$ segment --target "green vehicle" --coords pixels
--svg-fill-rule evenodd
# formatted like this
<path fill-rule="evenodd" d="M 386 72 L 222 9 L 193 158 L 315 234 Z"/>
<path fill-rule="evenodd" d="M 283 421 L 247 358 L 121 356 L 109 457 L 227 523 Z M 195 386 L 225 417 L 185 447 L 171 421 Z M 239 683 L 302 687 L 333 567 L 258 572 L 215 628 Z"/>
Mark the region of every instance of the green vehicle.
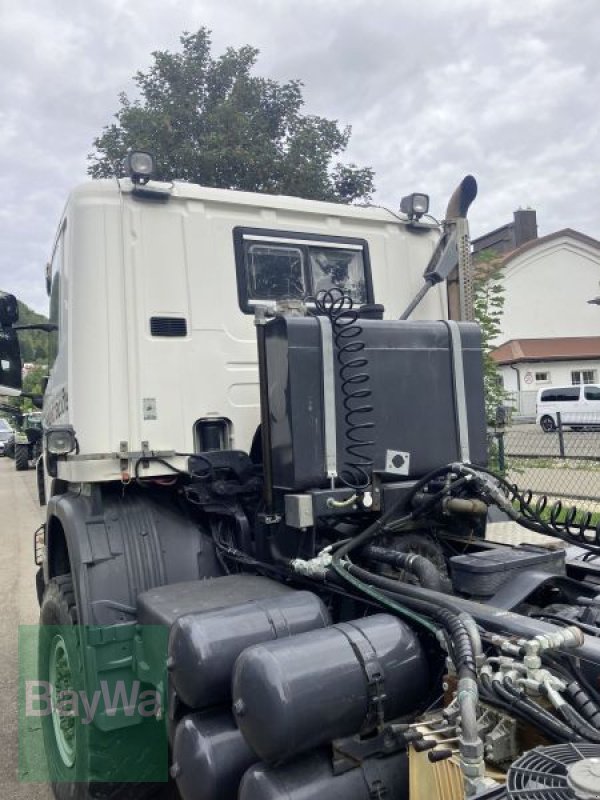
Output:
<path fill-rule="evenodd" d="M 15 460 L 15 466 L 17 471 L 24 471 L 29 469 L 30 463 L 37 461 L 42 451 L 42 440 L 43 436 L 41 412 L 31 412 L 23 415 L 20 429 L 16 431 L 14 439 L 14 448 L 11 448 L 11 453 Z"/>

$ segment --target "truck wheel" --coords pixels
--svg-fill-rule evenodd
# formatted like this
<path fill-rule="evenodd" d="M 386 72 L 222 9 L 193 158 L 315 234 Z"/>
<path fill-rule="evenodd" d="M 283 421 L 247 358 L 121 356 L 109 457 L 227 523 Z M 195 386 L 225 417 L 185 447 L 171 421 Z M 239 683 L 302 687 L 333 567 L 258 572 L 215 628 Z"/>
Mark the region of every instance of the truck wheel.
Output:
<path fill-rule="evenodd" d="M 93 723 L 84 725 L 81 717 L 60 715 L 54 707 L 51 713 L 41 717 L 43 737 L 51 786 L 56 800 L 138 800 L 156 796 L 167 784 L 109 782 L 111 765 L 120 764 L 123 757 L 125 739 L 132 734 L 130 729 L 108 733 L 100 731 Z M 45 590 L 41 606 L 38 648 L 38 673 L 39 680 L 62 692 L 85 691 L 84 670 L 74 591 L 70 574 L 52 579 Z M 160 723 L 151 720 L 155 730 Z M 144 754 L 140 754 L 139 763 L 143 763 Z"/>
<path fill-rule="evenodd" d="M 15 445 L 15 465 L 17 471 L 26 471 L 29 467 L 29 449 L 28 445 Z"/>

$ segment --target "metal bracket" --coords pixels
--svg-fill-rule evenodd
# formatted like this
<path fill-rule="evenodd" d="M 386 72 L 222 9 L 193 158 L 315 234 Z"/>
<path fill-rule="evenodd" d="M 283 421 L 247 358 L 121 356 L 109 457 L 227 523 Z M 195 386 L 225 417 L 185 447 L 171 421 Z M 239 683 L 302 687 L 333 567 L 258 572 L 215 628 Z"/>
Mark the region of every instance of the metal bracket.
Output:
<path fill-rule="evenodd" d="M 384 782 L 379 764 L 376 758 L 367 761 L 362 764 L 363 773 L 369 789 L 369 796 L 370 800 L 384 800 L 391 796 L 388 788 Z"/>
<path fill-rule="evenodd" d="M 129 479 L 129 458 L 128 441 L 121 441 L 119 448 L 120 470 L 123 480 Z"/>
<path fill-rule="evenodd" d="M 325 462 L 324 467 L 326 476 L 333 482 L 337 475 L 337 442 L 336 419 L 335 386 L 334 353 L 332 324 L 328 317 L 316 316 L 320 328 L 322 361 L 323 389 L 324 435 Z"/>
<path fill-rule="evenodd" d="M 470 463 L 470 450 L 465 377 L 462 344 L 460 328 L 457 322 L 448 319 L 445 323 L 449 332 L 452 360 L 452 366 L 454 395 L 456 408 L 460 455 L 461 461 L 465 463 Z"/>
<path fill-rule="evenodd" d="M 381 732 L 374 736 L 370 736 L 364 739 L 359 736 L 348 737 L 343 739 L 334 740 L 332 744 L 333 760 L 333 770 L 335 775 L 339 775 L 350 770 L 363 763 L 369 758 L 393 754 L 405 750 L 407 742 L 405 733 L 392 730 L 394 726 L 386 726 Z"/>
<path fill-rule="evenodd" d="M 364 672 L 367 682 L 369 701 L 369 706 L 360 733 L 369 733 L 375 729 L 381 731 L 384 726 L 384 703 L 386 698 L 384 672 L 377 658 L 377 654 L 365 636 L 349 622 L 338 627 L 348 640 Z"/>

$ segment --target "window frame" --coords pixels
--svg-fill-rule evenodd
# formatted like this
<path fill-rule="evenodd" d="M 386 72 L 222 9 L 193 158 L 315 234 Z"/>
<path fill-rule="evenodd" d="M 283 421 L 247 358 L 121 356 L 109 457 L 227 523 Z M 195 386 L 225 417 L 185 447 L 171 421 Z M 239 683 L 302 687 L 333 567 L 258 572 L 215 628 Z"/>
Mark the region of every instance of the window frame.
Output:
<path fill-rule="evenodd" d="M 597 383 L 596 376 L 596 370 L 592 368 L 593 369 L 581 369 L 571 370 L 571 377 L 572 385 L 576 385 L 583 386 Z M 591 380 L 588 381 L 584 380 L 584 376 L 585 372 L 591 375 Z M 574 375 L 579 375 L 580 379 L 576 382 L 574 382 Z"/>
<path fill-rule="evenodd" d="M 536 383 L 545 384 L 550 383 L 551 379 L 551 373 L 547 370 L 543 371 L 535 372 L 535 379 Z M 541 375 L 546 376 L 542 378 L 537 377 Z"/>
<path fill-rule="evenodd" d="M 61 349 L 61 337 L 63 329 L 63 291 L 62 287 L 66 240 L 67 221 L 65 217 L 59 227 L 54 243 L 50 262 L 50 284 L 48 320 L 57 326 L 55 330 L 49 332 L 47 344 L 48 366 L 48 371 L 50 375 Z"/>
<path fill-rule="evenodd" d="M 244 247 L 245 242 L 255 240 L 257 244 L 278 244 L 290 246 L 316 247 L 320 244 L 326 249 L 328 245 L 345 246 L 351 249 L 360 249 L 362 254 L 365 276 L 366 304 L 371 304 L 375 303 L 373 288 L 371 266 L 368 242 L 364 238 L 334 236 L 323 234 L 305 233 L 301 231 L 294 231 L 237 226 L 233 230 L 234 251 L 236 270 L 238 301 L 239 307 L 244 314 L 254 315 L 256 306 L 260 303 L 249 299 L 247 289 L 247 278 Z M 273 300 L 265 299 L 265 303 L 273 303 Z"/>

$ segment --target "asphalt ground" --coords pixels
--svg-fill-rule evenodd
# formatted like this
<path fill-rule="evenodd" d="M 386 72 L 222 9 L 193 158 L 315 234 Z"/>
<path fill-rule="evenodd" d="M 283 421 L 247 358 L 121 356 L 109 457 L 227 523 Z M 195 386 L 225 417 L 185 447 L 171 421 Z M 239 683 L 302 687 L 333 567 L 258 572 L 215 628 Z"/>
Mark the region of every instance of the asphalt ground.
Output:
<path fill-rule="evenodd" d="M 0 458 L 0 645 L 2 649 L 2 667 L 0 673 L 0 797 L 4 800 L 48 800 L 53 796 L 47 785 L 27 782 L 27 775 L 31 770 L 26 758 L 19 763 L 18 702 L 18 679 L 19 671 L 18 638 L 20 625 L 35 625 L 38 621 L 39 611 L 35 589 L 36 568 L 33 559 L 33 533 L 43 519 L 43 511 L 37 502 L 34 471 L 16 472 L 13 459 Z M 34 730 L 28 730 L 24 736 L 34 735 Z"/>
<path fill-rule="evenodd" d="M 531 423 L 513 425 L 505 430 L 505 447 L 507 454 L 541 455 L 551 457 L 560 457 L 560 445 L 558 432 L 544 433 L 539 426 Z M 600 428 L 592 428 L 576 431 L 565 428 L 563 434 L 565 456 L 580 458 L 584 457 L 595 458 L 600 462 Z"/>

